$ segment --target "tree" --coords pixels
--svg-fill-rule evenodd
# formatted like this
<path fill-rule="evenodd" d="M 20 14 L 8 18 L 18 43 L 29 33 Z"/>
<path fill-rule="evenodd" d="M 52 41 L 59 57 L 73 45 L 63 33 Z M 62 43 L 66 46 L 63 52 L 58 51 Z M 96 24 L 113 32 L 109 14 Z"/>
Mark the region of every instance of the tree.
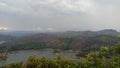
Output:
<path fill-rule="evenodd" d="M 8 50 L 6 50 L 3 55 L 2 53 L 0 56 L 0 61 L 1 65 L 4 65 L 5 67 L 7 58 L 8 52 Z"/>

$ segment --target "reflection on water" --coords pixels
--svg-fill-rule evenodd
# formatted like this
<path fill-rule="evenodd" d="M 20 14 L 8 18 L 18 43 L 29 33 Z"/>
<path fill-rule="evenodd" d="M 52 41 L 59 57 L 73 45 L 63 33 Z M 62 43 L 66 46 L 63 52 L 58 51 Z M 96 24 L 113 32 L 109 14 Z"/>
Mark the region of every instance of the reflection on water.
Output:
<path fill-rule="evenodd" d="M 32 51 L 28 50 L 30 51 L 24 51 L 14 52 L 10 54 L 9 55 L 7 61 L 7 63 L 12 63 L 22 61 L 26 61 L 29 56 L 34 55 L 38 57 L 43 56 L 49 58 L 53 58 L 57 56 L 51 52 L 53 51 L 49 50 L 45 50 L 35 51 L 30 50 Z M 61 55 L 62 57 L 69 58 L 74 58 L 72 59 L 76 58 L 75 53 L 65 53 Z"/>
<path fill-rule="evenodd" d="M 5 43 L 5 41 L 0 41 L 0 45 L 1 44 Z"/>

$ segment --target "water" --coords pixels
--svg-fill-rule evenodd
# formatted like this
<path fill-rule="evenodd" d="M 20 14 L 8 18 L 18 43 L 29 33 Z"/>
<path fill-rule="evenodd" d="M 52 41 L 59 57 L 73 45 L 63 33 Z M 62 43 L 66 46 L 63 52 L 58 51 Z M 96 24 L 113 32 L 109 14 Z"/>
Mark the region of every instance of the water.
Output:
<path fill-rule="evenodd" d="M 22 61 L 25 62 L 29 56 L 34 55 L 36 55 L 38 57 L 43 56 L 47 58 L 53 58 L 57 56 L 51 52 L 53 51 L 49 50 L 45 50 L 35 51 L 30 50 L 32 51 L 28 50 L 30 51 L 24 51 L 14 52 L 8 55 L 7 62 L 8 63 L 13 63 Z M 75 59 L 76 58 L 75 53 L 65 53 L 61 55 L 62 57 L 66 58 L 70 58 Z"/>
<path fill-rule="evenodd" d="M 1 44 L 5 43 L 5 41 L 0 41 L 0 45 Z"/>

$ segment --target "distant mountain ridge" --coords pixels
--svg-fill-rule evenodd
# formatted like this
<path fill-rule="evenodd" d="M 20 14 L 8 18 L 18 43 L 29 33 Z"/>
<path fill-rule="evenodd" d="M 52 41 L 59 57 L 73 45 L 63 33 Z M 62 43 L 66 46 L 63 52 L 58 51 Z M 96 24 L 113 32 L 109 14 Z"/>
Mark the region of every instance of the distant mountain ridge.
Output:
<path fill-rule="evenodd" d="M 0 34 L 0 41 L 6 41 L 16 39 L 15 37 L 7 35 L 4 35 Z"/>
<path fill-rule="evenodd" d="M 46 32 L 32 31 L 0 31 L 0 35 L 4 35 L 17 36 L 21 37 L 22 36 L 32 35 L 41 33 L 54 35 L 61 36 L 91 36 L 104 35 L 114 35 L 112 36 L 120 35 L 120 32 L 117 31 L 112 29 L 104 29 L 106 30 L 94 31 L 89 31 L 91 30 L 87 31 L 73 31 L 59 32 Z"/>
<path fill-rule="evenodd" d="M 77 36 L 92 36 L 105 35 L 112 35 L 113 36 L 120 35 L 120 32 L 117 31 L 112 29 L 104 29 L 106 30 L 94 31 L 68 31 L 60 33 L 56 33 L 57 36 L 68 36 L 72 37 Z"/>
<path fill-rule="evenodd" d="M 40 32 L 30 31 L 0 31 L 0 34 L 3 35 L 7 35 L 19 37 L 24 36 L 35 34 L 39 33 Z"/>

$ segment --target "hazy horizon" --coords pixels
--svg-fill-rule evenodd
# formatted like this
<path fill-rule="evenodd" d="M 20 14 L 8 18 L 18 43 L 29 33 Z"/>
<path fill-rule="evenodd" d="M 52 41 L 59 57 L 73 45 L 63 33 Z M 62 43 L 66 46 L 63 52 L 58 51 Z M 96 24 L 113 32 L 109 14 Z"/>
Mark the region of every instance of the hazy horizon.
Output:
<path fill-rule="evenodd" d="M 120 0 L 0 0 L 0 30 L 17 31 L 41 31 L 41 32 L 45 31 L 49 31 L 53 32 L 58 31 L 68 31 L 72 30 L 79 31 L 89 30 L 96 31 L 106 29 L 113 29 L 119 31 L 120 31 L 119 23 L 120 21 L 120 10 L 119 6 Z"/>

